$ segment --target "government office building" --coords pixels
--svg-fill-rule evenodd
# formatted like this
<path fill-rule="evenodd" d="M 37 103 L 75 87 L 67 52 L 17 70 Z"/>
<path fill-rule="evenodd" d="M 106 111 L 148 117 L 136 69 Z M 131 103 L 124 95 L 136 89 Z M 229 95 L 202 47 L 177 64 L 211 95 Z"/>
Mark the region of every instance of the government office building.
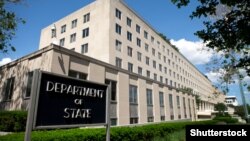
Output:
<path fill-rule="evenodd" d="M 0 74 L 1 78 L 0 87 L 0 109 L 10 110 L 21 109 L 27 109 L 29 106 L 30 93 L 32 81 L 33 71 L 37 69 L 87 80 L 94 82 L 110 84 L 112 89 L 110 106 L 111 110 L 110 117 L 113 125 L 143 124 L 150 122 L 159 122 L 175 120 L 196 120 L 200 118 L 210 118 L 215 104 L 219 102 L 224 102 L 225 96 L 218 91 L 207 78 L 192 65 L 188 60 L 156 31 L 121 0 L 96 0 L 88 5 L 53 23 L 41 31 L 39 50 L 31 54 L 25 56 L 10 63 L 0 67 Z M 194 95 L 198 95 L 200 99 L 198 103 Z"/>

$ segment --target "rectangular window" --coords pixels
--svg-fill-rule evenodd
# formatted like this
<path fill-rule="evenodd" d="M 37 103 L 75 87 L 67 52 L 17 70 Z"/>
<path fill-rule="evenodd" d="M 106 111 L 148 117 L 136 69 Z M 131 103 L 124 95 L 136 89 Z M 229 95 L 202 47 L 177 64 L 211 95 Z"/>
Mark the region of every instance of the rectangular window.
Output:
<path fill-rule="evenodd" d="M 72 34 L 70 36 L 70 43 L 72 43 L 76 41 L 76 33 Z"/>
<path fill-rule="evenodd" d="M 173 105 L 173 98 L 172 94 L 169 94 L 169 106 L 172 110 L 174 108 Z"/>
<path fill-rule="evenodd" d="M 84 44 L 81 46 L 81 53 L 84 54 L 88 53 L 88 43 Z"/>
<path fill-rule="evenodd" d="M 84 15 L 83 18 L 83 23 L 85 23 L 89 21 L 90 21 L 90 13 L 88 13 Z"/>
<path fill-rule="evenodd" d="M 171 114 L 170 119 L 173 120 L 174 120 L 174 116 L 175 115 Z"/>
<path fill-rule="evenodd" d="M 33 70 L 32 72 L 28 72 L 27 75 L 28 79 L 27 77 L 26 91 L 25 97 L 27 98 L 30 97 L 31 93 L 32 84 L 33 76 Z"/>
<path fill-rule="evenodd" d="M 158 40 L 157 43 L 158 48 L 160 48 L 160 42 Z"/>
<path fill-rule="evenodd" d="M 127 40 L 132 41 L 132 33 L 131 33 L 127 31 Z"/>
<path fill-rule="evenodd" d="M 154 38 L 155 37 L 151 36 L 151 42 L 154 43 Z"/>
<path fill-rule="evenodd" d="M 141 75 L 142 75 L 142 68 L 140 67 L 138 67 L 138 74 Z"/>
<path fill-rule="evenodd" d="M 157 69 L 156 68 L 156 62 L 157 61 L 153 60 L 153 68 Z"/>
<path fill-rule="evenodd" d="M 150 71 L 147 70 L 147 77 L 150 78 Z"/>
<path fill-rule="evenodd" d="M 89 28 L 86 28 L 82 30 L 82 37 L 84 38 L 89 36 Z"/>
<path fill-rule="evenodd" d="M 146 89 L 147 99 L 147 104 L 148 106 L 152 106 L 153 105 L 152 94 L 152 90 L 150 89 Z"/>
<path fill-rule="evenodd" d="M 87 74 L 80 72 L 72 70 L 69 70 L 68 76 L 73 77 L 79 79 L 81 79 L 86 80 L 87 78 Z"/>
<path fill-rule="evenodd" d="M 120 35 L 121 35 L 121 33 L 122 27 L 118 24 L 116 24 L 116 33 Z"/>
<path fill-rule="evenodd" d="M 161 121 L 165 121 L 165 116 L 161 116 Z"/>
<path fill-rule="evenodd" d="M 167 73 L 167 67 L 164 67 L 164 71 L 166 75 Z"/>
<path fill-rule="evenodd" d="M 166 77 L 165 80 L 166 85 L 168 85 L 168 79 Z"/>
<path fill-rule="evenodd" d="M 170 86 L 173 86 L 172 80 L 170 80 Z"/>
<path fill-rule="evenodd" d="M 161 60 L 161 53 L 158 52 L 158 59 Z"/>
<path fill-rule="evenodd" d="M 166 63 L 166 56 L 164 56 L 163 59 L 164 59 L 164 63 Z"/>
<path fill-rule="evenodd" d="M 128 63 L 128 70 L 129 72 L 133 72 L 133 64 L 132 63 Z"/>
<path fill-rule="evenodd" d="M 72 21 L 71 28 L 75 28 L 77 25 L 77 19 L 76 19 Z"/>
<path fill-rule="evenodd" d="M 162 66 L 163 65 L 159 64 L 159 70 L 162 71 Z"/>
<path fill-rule="evenodd" d="M 137 60 L 140 61 L 141 61 L 141 56 L 143 55 L 139 52 L 137 52 Z"/>
<path fill-rule="evenodd" d="M 146 64 L 149 65 L 149 61 L 150 63 L 149 58 L 149 57 L 146 56 Z"/>
<path fill-rule="evenodd" d="M 122 41 L 121 43 L 120 41 L 116 40 L 115 44 L 116 48 L 116 50 L 121 52 Z"/>
<path fill-rule="evenodd" d="M 138 118 L 134 117 L 132 118 L 130 118 L 130 124 L 137 124 L 138 122 Z"/>
<path fill-rule="evenodd" d="M 163 78 L 164 77 L 160 76 L 160 82 L 163 83 Z"/>
<path fill-rule="evenodd" d="M 184 117 L 187 118 L 186 106 L 185 97 L 183 97 L 183 103 L 184 113 Z"/>
<path fill-rule="evenodd" d="M 144 31 L 144 38 L 147 39 L 148 39 L 148 32 Z"/>
<path fill-rule="evenodd" d="M 117 86 L 117 82 L 112 80 L 105 79 L 105 84 L 112 86 L 111 87 L 111 101 L 116 101 L 116 96 Z"/>
<path fill-rule="evenodd" d="M 160 107 L 164 107 L 164 97 L 163 92 L 159 92 L 159 99 Z"/>
<path fill-rule="evenodd" d="M 116 13 L 115 14 L 118 19 L 121 19 L 121 14 L 122 14 L 120 10 L 116 9 Z"/>
<path fill-rule="evenodd" d="M 145 51 L 149 52 L 148 51 L 149 49 L 149 45 L 145 43 Z"/>
<path fill-rule="evenodd" d="M 140 34 L 140 26 L 136 24 L 136 32 Z"/>
<path fill-rule="evenodd" d="M 8 78 L 4 84 L 3 91 L 2 93 L 4 94 L 3 101 L 8 101 L 12 99 L 13 92 L 14 84 L 15 77 L 10 77 L 12 78 Z"/>
<path fill-rule="evenodd" d="M 131 85 L 129 85 L 129 100 L 130 104 L 137 104 L 137 86 Z"/>
<path fill-rule="evenodd" d="M 138 37 L 137 40 L 137 46 L 141 47 L 141 41 Z"/>
<path fill-rule="evenodd" d="M 131 57 L 132 57 L 132 53 L 133 55 L 132 51 L 133 52 L 131 47 L 127 47 L 127 55 Z"/>
<path fill-rule="evenodd" d="M 116 65 L 118 68 L 122 68 L 122 59 L 121 59 L 117 57 L 116 58 Z"/>
<path fill-rule="evenodd" d="M 61 26 L 61 33 L 65 33 L 66 31 L 66 25 L 62 25 L 64 26 Z"/>
<path fill-rule="evenodd" d="M 169 94 L 169 105 L 170 109 L 173 109 L 173 99 L 172 94 Z"/>
<path fill-rule="evenodd" d="M 154 80 L 157 81 L 157 74 L 154 73 Z"/>
<path fill-rule="evenodd" d="M 131 19 L 127 17 L 127 24 L 130 28 L 131 26 L 132 20 Z"/>
<path fill-rule="evenodd" d="M 156 49 L 152 48 L 152 55 L 155 56 L 155 50 Z"/>
<path fill-rule="evenodd" d="M 60 39 L 59 45 L 63 47 L 65 42 L 65 38 L 61 38 L 63 39 Z"/>
<path fill-rule="evenodd" d="M 154 122 L 154 117 L 148 117 L 148 122 Z"/>
<path fill-rule="evenodd" d="M 180 100 L 179 96 L 176 96 L 177 104 L 177 108 L 180 109 Z"/>
<path fill-rule="evenodd" d="M 117 125 L 117 119 L 115 118 L 110 118 L 111 126 L 113 126 Z"/>

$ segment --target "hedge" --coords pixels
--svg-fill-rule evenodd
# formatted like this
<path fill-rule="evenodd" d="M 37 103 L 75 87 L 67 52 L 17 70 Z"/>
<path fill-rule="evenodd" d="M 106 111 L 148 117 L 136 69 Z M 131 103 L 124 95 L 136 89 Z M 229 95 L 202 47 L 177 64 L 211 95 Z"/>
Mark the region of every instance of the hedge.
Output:
<path fill-rule="evenodd" d="M 27 111 L 0 111 L 0 131 L 12 132 L 16 132 L 25 131 L 27 116 Z"/>
<path fill-rule="evenodd" d="M 212 119 L 214 120 L 228 123 L 238 123 L 238 119 L 230 117 L 216 117 Z"/>
<path fill-rule="evenodd" d="M 208 124 L 214 124 L 218 121 L 209 120 L 211 121 L 188 122 L 182 122 L 164 123 L 145 125 L 141 126 L 127 127 L 112 127 L 110 137 L 111 135 L 111 141 L 120 141 L 118 140 L 127 141 L 150 141 L 157 137 L 163 137 L 175 131 L 177 131 L 185 128 L 186 125 L 190 125 L 197 124 L 201 125 Z M 101 141 L 105 140 L 106 135 L 105 134 L 105 129 L 103 128 L 86 128 L 82 129 L 75 129 L 43 131 L 33 131 L 32 134 L 32 141 Z M 24 133 L 15 133 L 17 134 L 12 134 L 4 136 L 0 136 L 0 140 L 13 141 L 11 140 L 19 141 L 23 141 L 24 137 Z"/>

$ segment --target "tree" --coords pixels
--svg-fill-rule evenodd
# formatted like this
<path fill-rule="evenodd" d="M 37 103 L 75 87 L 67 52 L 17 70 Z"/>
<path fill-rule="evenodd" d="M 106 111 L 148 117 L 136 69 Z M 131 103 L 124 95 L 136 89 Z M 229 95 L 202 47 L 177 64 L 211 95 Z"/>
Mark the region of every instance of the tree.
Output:
<path fill-rule="evenodd" d="M 217 103 L 214 107 L 215 111 L 218 111 L 220 113 L 218 114 L 223 114 L 224 116 L 224 113 L 227 109 L 226 105 L 223 103 Z"/>
<path fill-rule="evenodd" d="M 235 109 L 235 114 L 239 115 L 242 119 L 245 119 L 245 115 L 244 108 L 241 104 L 240 106 L 236 106 Z M 249 113 L 250 113 L 250 107 L 248 104 L 247 108 Z"/>
<path fill-rule="evenodd" d="M 21 1 L 19 0 L 0 0 L 0 52 L 5 53 L 6 53 L 10 50 L 14 51 L 16 50 L 14 46 L 12 46 L 10 42 L 15 35 L 15 32 L 17 28 L 17 26 L 19 22 L 24 23 L 26 22 L 22 19 L 17 17 L 16 16 L 14 12 L 7 11 L 5 8 L 5 4 L 8 3 L 17 3 Z"/>
<path fill-rule="evenodd" d="M 195 95 L 196 103 L 197 107 L 199 107 L 201 102 L 201 99 L 199 95 Z"/>
<path fill-rule="evenodd" d="M 202 39 L 206 45 L 208 47 L 220 53 L 223 56 L 216 61 L 216 65 L 220 64 L 220 68 L 224 71 L 222 79 L 224 82 L 229 83 L 234 82 L 233 79 L 235 74 L 239 75 L 243 78 L 242 74 L 239 74 L 239 70 L 243 70 L 246 71 L 246 75 L 250 76 L 250 22 L 250 0 L 199 0 L 199 6 L 190 14 L 191 19 L 196 18 L 204 19 L 203 23 L 206 28 L 196 32 L 195 35 Z M 188 5 L 190 1 L 188 0 L 171 0 L 179 8 Z M 217 17 L 212 19 L 211 17 Z"/>

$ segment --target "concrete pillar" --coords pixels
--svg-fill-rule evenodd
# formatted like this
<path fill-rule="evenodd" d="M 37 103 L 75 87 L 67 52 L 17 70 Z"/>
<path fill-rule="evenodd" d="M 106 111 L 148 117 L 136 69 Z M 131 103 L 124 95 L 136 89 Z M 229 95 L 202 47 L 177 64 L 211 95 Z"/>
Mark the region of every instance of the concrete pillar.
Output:
<path fill-rule="evenodd" d="M 119 72 L 117 78 L 118 76 L 117 91 L 117 107 L 118 121 L 118 125 L 125 125 L 130 123 L 129 110 L 129 77 L 128 75 L 121 72 Z"/>

